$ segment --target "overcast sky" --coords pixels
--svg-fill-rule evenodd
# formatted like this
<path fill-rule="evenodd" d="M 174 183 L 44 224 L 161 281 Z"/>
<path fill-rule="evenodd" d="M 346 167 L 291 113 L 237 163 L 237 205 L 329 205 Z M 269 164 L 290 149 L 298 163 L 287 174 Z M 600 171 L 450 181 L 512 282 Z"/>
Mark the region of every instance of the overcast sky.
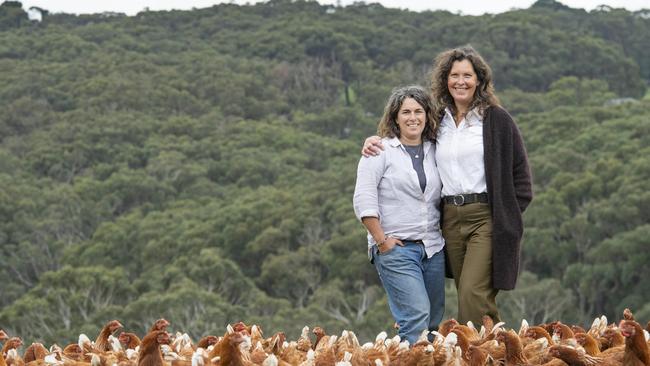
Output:
<path fill-rule="evenodd" d="M 22 0 L 25 10 L 32 6 L 38 6 L 51 12 L 80 13 L 97 13 L 107 11 L 121 12 L 129 15 L 133 15 L 147 7 L 151 10 L 162 10 L 181 9 L 202 8 L 209 7 L 218 3 L 228 2 L 240 4 L 253 3 L 258 1 L 234 0 L 227 1 L 204 0 Z M 486 13 L 499 13 L 514 8 L 528 8 L 535 0 L 413 0 L 409 1 L 401 0 L 365 0 L 366 3 L 380 2 L 384 7 L 401 8 L 407 8 L 414 11 L 433 10 L 441 9 L 468 15 L 480 15 Z M 590 10 L 601 4 L 606 4 L 613 7 L 622 7 L 632 11 L 644 8 L 650 9 L 650 0 L 560 0 L 565 4 L 574 8 L 582 8 Z M 318 0 L 322 4 L 336 4 L 337 0 Z M 341 5 L 349 5 L 356 0 L 340 0 Z"/>

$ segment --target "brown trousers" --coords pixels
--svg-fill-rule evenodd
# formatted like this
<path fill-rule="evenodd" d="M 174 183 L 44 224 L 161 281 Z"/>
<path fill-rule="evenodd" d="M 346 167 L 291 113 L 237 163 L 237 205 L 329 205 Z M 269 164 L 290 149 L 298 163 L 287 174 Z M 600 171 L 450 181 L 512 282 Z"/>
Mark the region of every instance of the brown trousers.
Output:
<path fill-rule="evenodd" d="M 482 324 L 482 316 L 486 314 L 491 316 L 496 323 L 500 320 L 495 299 L 498 291 L 492 287 L 492 247 L 491 243 L 492 227 L 490 209 L 488 203 L 474 203 L 461 206 L 449 204 L 444 205 L 443 212 L 442 232 L 445 240 L 448 259 L 458 293 L 458 321 L 464 324 L 470 320 L 477 326 Z"/>

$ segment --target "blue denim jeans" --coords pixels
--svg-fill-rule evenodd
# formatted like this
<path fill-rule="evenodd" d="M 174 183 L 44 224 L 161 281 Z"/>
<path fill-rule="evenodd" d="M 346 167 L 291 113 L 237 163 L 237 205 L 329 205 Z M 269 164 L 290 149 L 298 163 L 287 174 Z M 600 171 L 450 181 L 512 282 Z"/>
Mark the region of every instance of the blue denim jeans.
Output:
<path fill-rule="evenodd" d="M 387 294 L 390 310 L 399 327 L 399 334 L 402 340 L 407 339 L 412 346 L 416 341 L 424 329 L 437 330 L 439 324 L 443 317 L 445 296 L 444 289 L 445 267 L 444 251 L 440 251 L 430 258 L 427 257 L 423 244 L 403 240 L 404 246 L 396 246 L 386 253 L 380 254 L 375 246 L 372 250 L 374 263 Z"/>

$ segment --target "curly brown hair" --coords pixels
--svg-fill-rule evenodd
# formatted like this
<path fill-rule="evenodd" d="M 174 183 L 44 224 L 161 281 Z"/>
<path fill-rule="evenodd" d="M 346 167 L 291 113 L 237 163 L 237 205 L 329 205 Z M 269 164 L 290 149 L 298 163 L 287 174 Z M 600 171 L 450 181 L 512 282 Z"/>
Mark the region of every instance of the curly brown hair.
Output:
<path fill-rule="evenodd" d="M 449 108 L 453 113 L 457 113 L 453 97 L 449 91 L 447 83 L 450 72 L 454 62 L 459 61 L 468 60 L 471 64 L 477 76 L 478 84 L 471 104 L 469 110 L 478 107 L 481 114 L 490 106 L 498 106 L 500 103 L 494 91 L 491 68 L 476 50 L 471 45 L 465 46 L 448 50 L 441 53 L 435 58 L 431 79 L 432 94 L 437 116 L 444 115 L 445 108 Z"/>
<path fill-rule="evenodd" d="M 421 86 L 414 85 L 410 86 L 394 88 L 385 106 L 383 115 L 378 125 L 377 134 L 381 137 L 400 137 L 400 131 L 397 122 L 397 115 L 403 103 L 406 98 L 413 98 L 425 110 L 426 118 L 426 123 L 422 135 L 423 140 L 434 141 L 437 132 L 438 120 L 434 114 L 434 109 L 432 101 L 427 91 Z"/>

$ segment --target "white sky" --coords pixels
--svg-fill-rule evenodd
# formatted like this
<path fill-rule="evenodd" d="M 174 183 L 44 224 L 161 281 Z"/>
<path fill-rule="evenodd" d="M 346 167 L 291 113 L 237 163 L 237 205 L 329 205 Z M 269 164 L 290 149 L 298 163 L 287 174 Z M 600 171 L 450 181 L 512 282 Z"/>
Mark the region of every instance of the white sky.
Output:
<path fill-rule="evenodd" d="M 133 15 L 147 7 L 151 10 L 161 10 L 202 8 L 209 7 L 215 4 L 229 2 L 239 4 L 254 3 L 259 1 L 235 0 L 218 1 L 214 0 L 22 0 L 23 8 L 27 9 L 32 6 L 37 6 L 54 13 L 61 12 L 78 14 L 83 13 L 98 13 L 106 11 L 122 12 L 128 15 Z M 527 8 L 536 1 L 532 0 L 412 0 L 408 1 L 402 0 L 365 0 L 366 3 L 380 2 L 384 7 L 399 8 L 407 8 L 414 11 L 433 10 L 447 10 L 455 13 L 460 12 L 466 15 L 480 15 L 486 13 L 499 13 L 514 8 Z M 625 8 L 632 11 L 643 9 L 650 9 L 650 0 L 561 0 L 562 3 L 574 8 L 583 8 L 589 11 L 602 4 L 617 8 Z M 322 4 L 336 4 L 336 0 L 318 0 Z M 340 0 L 341 5 L 349 5 L 356 0 Z"/>

